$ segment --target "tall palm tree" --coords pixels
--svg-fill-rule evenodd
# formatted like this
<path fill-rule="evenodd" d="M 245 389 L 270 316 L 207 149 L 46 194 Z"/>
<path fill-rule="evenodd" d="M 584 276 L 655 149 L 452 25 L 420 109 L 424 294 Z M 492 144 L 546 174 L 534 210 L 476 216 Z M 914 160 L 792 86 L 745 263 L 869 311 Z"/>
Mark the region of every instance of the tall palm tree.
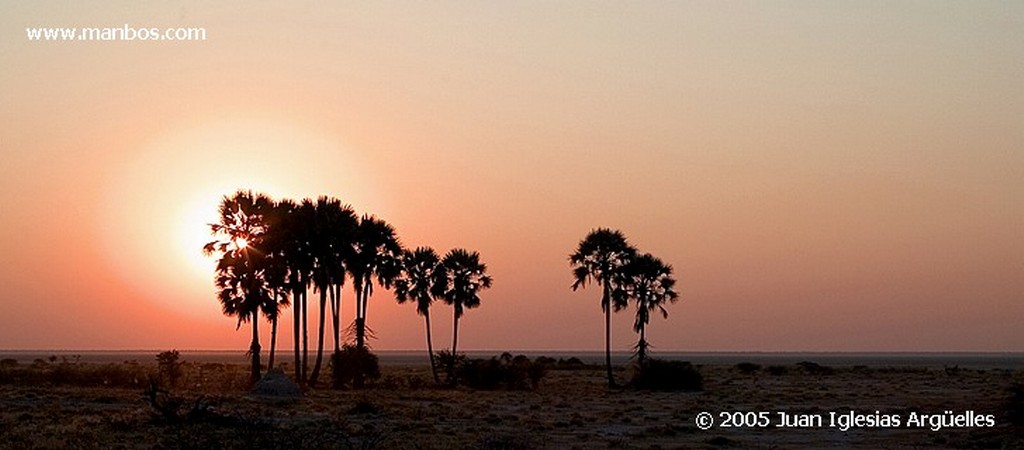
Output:
<path fill-rule="evenodd" d="M 480 256 L 478 252 L 470 252 L 464 249 L 458 248 L 449 251 L 441 262 L 440 269 L 437 273 L 434 288 L 434 293 L 443 299 L 445 303 L 451 305 L 454 311 L 452 352 L 453 360 L 457 353 L 458 331 L 458 323 L 465 309 L 471 309 L 479 306 L 480 302 L 479 291 L 492 287 L 493 279 L 486 272 L 486 265 L 480 261 Z M 448 367 L 448 374 L 452 385 L 456 382 L 453 367 Z"/>
<path fill-rule="evenodd" d="M 280 232 L 283 261 L 288 270 L 288 279 L 287 284 L 291 291 L 293 307 L 293 334 L 295 374 L 296 380 L 305 383 L 308 379 L 308 328 L 307 313 L 308 309 L 307 294 L 310 285 L 315 262 L 311 248 L 311 236 L 315 221 L 315 205 L 307 199 L 299 203 L 286 199 L 277 203 L 276 208 L 282 220 Z"/>
<path fill-rule="evenodd" d="M 261 249 L 267 259 L 266 263 L 265 278 L 274 296 L 274 302 L 263 307 L 263 313 L 271 322 L 270 348 L 268 364 L 268 370 L 275 366 L 278 322 L 281 310 L 290 306 L 290 296 L 292 291 L 290 281 L 289 246 L 293 244 L 288 221 L 294 203 L 279 202 L 269 206 L 267 211 L 263 216 L 265 231 L 261 240 Z"/>
<path fill-rule="evenodd" d="M 400 271 L 400 257 L 403 250 L 393 227 L 386 222 L 369 215 L 364 215 L 357 226 L 351 254 L 348 259 L 347 269 L 351 275 L 356 296 L 356 316 L 354 320 L 356 335 L 356 346 L 361 349 L 365 349 L 367 307 L 369 299 L 372 295 L 374 277 L 384 289 L 389 289 Z"/>
<path fill-rule="evenodd" d="M 268 197 L 248 191 L 240 191 L 230 197 L 224 197 L 219 208 L 219 223 L 210 224 L 211 232 L 220 239 L 207 243 L 203 249 L 206 254 L 221 254 L 216 270 L 215 284 L 218 289 L 218 297 L 225 315 L 238 317 L 236 329 L 246 322 L 252 323 L 252 339 L 250 350 L 252 360 L 251 375 L 253 382 L 257 381 L 261 375 L 258 325 L 260 312 L 276 302 L 266 277 L 268 259 L 265 252 L 259 250 L 266 230 L 265 216 L 274 204 Z"/>
<path fill-rule="evenodd" d="M 328 305 L 327 300 L 330 295 L 336 352 L 340 351 L 339 339 L 340 299 L 336 294 L 341 290 L 334 287 L 344 284 L 344 262 L 352 251 L 352 242 L 357 223 L 355 212 L 347 205 L 343 206 L 338 199 L 322 196 L 317 199 L 315 207 L 315 218 L 311 242 L 312 254 L 314 258 L 313 285 L 320 295 L 319 324 L 318 344 L 315 364 L 309 379 L 310 384 L 316 384 L 322 364 L 325 328 L 325 313 Z"/>
<path fill-rule="evenodd" d="M 620 287 L 616 281 L 616 275 L 635 255 L 636 251 L 627 241 L 626 237 L 621 231 L 604 228 L 599 228 L 591 231 L 579 244 L 576 251 L 568 257 L 573 270 L 574 280 L 572 287 L 573 291 L 585 287 L 588 282 L 597 282 L 602 288 L 601 308 L 605 315 L 606 370 L 609 387 L 615 386 L 611 363 L 611 313 L 613 308 L 617 311 L 625 307 L 625 298 Z"/>
<path fill-rule="evenodd" d="M 622 271 L 624 285 L 629 297 L 636 303 L 637 311 L 633 329 L 640 334 L 637 346 L 637 354 L 638 364 L 643 368 L 649 345 L 646 339 L 646 328 L 650 321 L 650 314 L 657 309 L 667 319 L 668 313 L 665 307 L 666 303 L 678 301 L 679 295 L 674 289 L 676 282 L 672 275 L 674 269 L 649 253 L 645 253 L 634 258 Z"/>
<path fill-rule="evenodd" d="M 436 290 L 435 285 L 441 261 L 439 257 L 431 247 L 420 247 L 413 251 L 405 250 L 401 259 L 402 274 L 395 280 L 395 292 L 398 303 L 404 303 L 411 300 L 416 302 L 417 312 L 425 319 L 427 349 L 433 377 L 436 383 L 440 383 L 436 367 L 432 345 L 430 317 L 430 307 L 435 298 L 441 297 L 435 294 Z"/>

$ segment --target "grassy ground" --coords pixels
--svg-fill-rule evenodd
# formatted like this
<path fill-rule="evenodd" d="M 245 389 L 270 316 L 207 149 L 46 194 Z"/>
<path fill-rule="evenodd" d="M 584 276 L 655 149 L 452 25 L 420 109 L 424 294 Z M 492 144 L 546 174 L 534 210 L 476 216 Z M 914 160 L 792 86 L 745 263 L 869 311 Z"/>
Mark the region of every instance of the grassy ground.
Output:
<path fill-rule="evenodd" d="M 56 362 L 0 367 L 0 448 L 337 448 L 344 449 L 403 448 L 416 449 L 472 448 L 495 449 L 567 448 L 1024 448 L 1024 429 L 1009 425 L 1008 404 L 1011 386 L 1024 381 L 1023 373 L 997 369 L 891 368 L 842 367 L 833 369 L 798 365 L 772 368 L 700 367 L 705 381 L 702 392 L 652 392 L 607 389 L 601 368 L 550 370 L 535 390 L 481 391 L 433 387 L 428 367 L 383 366 L 383 377 L 371 387 L 360 391 L 312 389 L 296 402 L 278 402 L 247 396 L 245 365 L 186 364 L 172 394 L 184 400 L 181 411 L 201 411 L 191 419 L 171 420 L 160 416 L 143 398 L 149 374 L 156 371 L 155 364 L 94 365 Z M 911 412 L 973 411 L 995 416 L 996 427 L 932 430 L 915 428 L 879 429 L 857 428 L 845 432 L 832 428 L 697 428 L 694 420 L 698 412 L 759 411 L 822 414 L 850 411 L 907 415 Z M 620 370 L 618 376 L 625 381 L 629 374 Z"/>

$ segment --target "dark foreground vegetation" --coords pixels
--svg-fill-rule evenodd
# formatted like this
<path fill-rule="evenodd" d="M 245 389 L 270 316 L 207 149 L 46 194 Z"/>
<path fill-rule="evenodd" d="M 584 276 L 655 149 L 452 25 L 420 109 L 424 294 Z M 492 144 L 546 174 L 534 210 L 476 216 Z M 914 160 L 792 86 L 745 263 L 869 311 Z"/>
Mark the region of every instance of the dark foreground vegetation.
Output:
<path fill-rule="evenodd" d="M 607 389 L 605 368 L 574 359 L 532 358 L 509 354 L 480 359 L 456 358 L 455 374 L 460 380 L 458 387 L 435 383 L 430 366 L 377 366 L 379 377 L 367 377 L 364 389 L 306 388 L 301 398 L 276 398 L 251 394 L 248 366 L 229 364 L 196 364 L 166 352 L 157 360 L 111 364 L 86 364 L 73 359 L 52 358 L 30 362 L 0 360 L 0 448 L 139 448 L 150 449 L 203 448 L 415 449 L 652 448 L 873 448 L 1022 448 L 1024 428 L 1020 421 L 1024 405 L 1024 373 L 1012 370 L 929 367 L 830 367 L 806 363 L 765 367 L 753 362 L 732 366 L 698 366 L 649 358 L 646 375 L 634 366 L 613 368 L 617 380 L 632 380 L 627 388 Z M 936 432 L 918 429 L 860 429 L 845 433 L 829 429 L 698 429 L 693 422 L 697 412 L 776 410 L 812 412 L 851 410 L 899 413 L 972 410 L 997 417 L 994 428 L 951 428 Z"/>

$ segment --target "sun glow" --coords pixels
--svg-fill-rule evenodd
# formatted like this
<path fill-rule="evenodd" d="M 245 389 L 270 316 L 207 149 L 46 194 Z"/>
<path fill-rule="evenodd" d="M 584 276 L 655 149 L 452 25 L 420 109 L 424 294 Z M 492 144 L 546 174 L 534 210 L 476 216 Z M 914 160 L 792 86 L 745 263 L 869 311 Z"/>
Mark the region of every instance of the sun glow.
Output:
<path fill-rule="evenodd" d="M 218 222 L 218 206 L 222 199 L 240 189 L 262 192 L 276 198 L 300 198 L 327 193 L 345 198 L 354 205 L 375 203 L 369 188 L 360 182 L 353 154 L 332 140 L 284 121 L 253 119 L 235 119 L 183 129 L 156 139 L 133 160 L 118 168 L 106 196 L 105 212 L 98 224 L 110 260 L 122 276 L 136 285 L 138 290 L 175 309 L 186 309 L 206 317 L 217 317 L 219 307 L 214 297 L 213 277 L 216 264 L 215 255 L 203 255 L 204 245 L 218 238 L 211 233 L 210 224 Z M 248 246 L 246 239 L 237 239 L 232 244 L 240 249 Z M 172 236 L 172 239 L 154 240 L 154 236 Z"/>

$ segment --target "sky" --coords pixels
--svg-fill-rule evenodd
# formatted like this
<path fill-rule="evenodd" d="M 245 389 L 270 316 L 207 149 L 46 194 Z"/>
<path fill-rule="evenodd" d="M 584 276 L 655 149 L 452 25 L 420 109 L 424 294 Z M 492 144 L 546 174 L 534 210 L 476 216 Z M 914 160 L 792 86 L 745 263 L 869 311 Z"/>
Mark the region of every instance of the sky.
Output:
<path fill-rule="evenodd" d="M 221 314 L 215 295 L 212 261 L 199 252 L 220 197 L 242 187 L 286 199 L 328 194 L 394 224 L 404 245 L 478 250 L 496 281 L 459 323 L 460 350 L 600 350 L 604 333 L 599 289 L 572 290 L 568 255 L 592 228 L 621 229 L 641 251 L 653 253 L 674 266 L 681 300 L 647 328 L 655 351 L 1024 351 L 1024 70 L 1024 3 L 1008 1 L 444 2 L 229 2 L 216 5 L 188 1 L 32 2 L 0 1 L 0 345 L 0 349 L 247 349 L 250 331 Z M 378 288 L 367 311 L 375 350 L 416 350 L 424 348 L 424 324 L 411 305 L 397 305 L 391 292 Z M 204 27 L 205 41 L 30 42 L 27 27 Z M 635 342 L 632 310 L 614 316 L 613 349 L 627 352 Z M 435 348 L 450 346 L 451 309 L 437 304 L 432 313 Z M 343 295 L 343 323 L 351 321 L 354 308 L 350 286 Z M 280 348 L 290 348 L 289 332 L 281 332 Z"/>

